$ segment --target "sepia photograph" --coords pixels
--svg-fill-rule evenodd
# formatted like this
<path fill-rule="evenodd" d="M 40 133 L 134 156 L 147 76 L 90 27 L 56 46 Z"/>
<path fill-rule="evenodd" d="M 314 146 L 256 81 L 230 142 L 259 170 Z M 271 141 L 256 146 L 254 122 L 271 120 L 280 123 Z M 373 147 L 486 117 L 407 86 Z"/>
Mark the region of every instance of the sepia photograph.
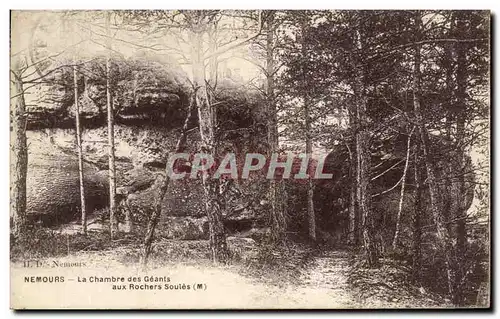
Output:
<path fill-rule="evenodd" d="M 10 309 L 164 309 L 261 310 L 324 309 L 328 310 L 491 309 L 490 129 L 491 101 L 491 12 L 486 10 L 191 10 L 10 10 Z"/>

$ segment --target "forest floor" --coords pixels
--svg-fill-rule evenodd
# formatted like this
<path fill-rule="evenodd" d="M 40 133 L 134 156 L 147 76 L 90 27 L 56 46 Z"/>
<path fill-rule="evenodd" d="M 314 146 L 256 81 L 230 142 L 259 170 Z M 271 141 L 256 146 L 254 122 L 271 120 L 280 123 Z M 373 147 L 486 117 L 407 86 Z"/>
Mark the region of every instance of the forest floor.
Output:
<path fill-rule="evenodd" d="M 450 306 L 448 302 L 427 292 L 421 287 L 413 287 L 407 279 L 407 270 L 397 262 L 390 260 L 382 260 L 382 267 L 375 269 L 368 269 L 360 266 L 359 257 L 346 250 L 330 250 L 312 249 L 304 245 L 292 244 L 285 252 L 260 246 L 248 238 L 233 238 L 228 241 L 233 254 L 231 264 L 226 266 L 214 265 L 208 259 L 208 241 L 190 241 L 160 240 L 155 243 L 152 253 L 148 273 L 163 274 L 168 273 L 173 281 L 185 279 L 203 281 L 207 285 L 209 293 L 204 297 L 196 301 L 196 307 L 207 308 L 300 308 L 340 309 L 379 308 L 437 308 Z M 116 271 L 121 268 L 134 269 L 135 273 L 143 271 L 139 266 L 140 246 L 136 243 L 127 241 L 126 237 L 114 241 L 110 246 L 96 245 L 85 247 L 82 241 L 78 247 L 68 245 L 68 251 L 49 258 L 38 258 L 49 262 L 56 259 L 60 262 L 73 262 L 84 261 L 88 269 L 103 269 Z M 193 308 L 192 299 L 181 298 L 175 308 Z M 20 264 L 23 257 L 18 259 L 14 257 L 14 264 Z"/>

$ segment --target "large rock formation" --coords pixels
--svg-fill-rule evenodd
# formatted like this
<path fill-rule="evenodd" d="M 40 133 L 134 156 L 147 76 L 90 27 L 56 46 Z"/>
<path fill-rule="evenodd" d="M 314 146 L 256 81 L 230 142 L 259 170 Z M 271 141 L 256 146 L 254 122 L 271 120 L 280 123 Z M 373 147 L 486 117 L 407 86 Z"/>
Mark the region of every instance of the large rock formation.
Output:
<path fill-rule="evenodd" d="M 168 152 L 174 148 L 186 113 L 191 88 L 186 75 L 180 67 L 161 57 L 144 56 L 127 59 L 113 57 L 111 83 L 116 122 L 115 133 L 119 218 L 123 215 L 123 209 L 131 210 L 138 232 L 147 223 L 157 191 L 158 180 L 163 176 Z M 78 220 L 80 208 L 77 162 L 74 127 L 75 115 L 73 77 L 72 68 L 62 67 L 44 85 L 40 85 L 33 94 L 28 95 L 28 130 L 29 156 L 28 187 L 28 213 L 30 218 L 48 226 Z M 84 169 L 88 215 L 107 216 L 108 196 L 108 158 L 106 120 L 106 99 L 104 65 L 105 59 L 99 58 L 85 64 L 78 76 L 78 89 L 83 131 Z M 217 95 L 221 134 L 221 147 L 241 153 L 259 150 L 266 135 L 264 114 L 259 94 L 243 89 L 239 86 L 219 83 Z M 162 206 L 163 215 L 159 225 L 159 234 L 172 238 L 194 239 L 207 237 L 202 187 L 199 179 L 190 182 L 179 181 L 173 182 Z M 252 226 L 257 216 L 254 209 L 240 201 L 235 206 L 226 208 L 228 231 L 237 232 Z M 188 152 L 198 151 L 199 132 L 193 129 L 188 137 Z M 195 116 L 190 128 L 196 128 L 197 120 Z"/>
<path fill-rule="evenodd" d="M 27 185 L 27 212 L 29 220 L 46 225 L 56 225 L 80 218 L 80 197 L 79 184 L 78 163 L 73 142 L 74 136 L 68 134 L 56 144 L 50 136 L 43 132 L 28 132 L 29 142 L 29 163 Z M 106 206 L 108 193 L 107 179 L 99 174 L 96 166 L 88 162 L 84 162 L 84 179 L 87 211 L 93 212 Z"/>
<path fill-rule="evenodd" d="M 123 123 L 139 125 L 155 123 L 169 128 L 176 127 L 184 118 L 184 107 L 187 103 L 190 88 L 186 76 L 179 66 L 165 61 L 150 61 L 138 58 L 123 59 L 115 56 L 112 60 L 112 73 L 111 80 L 113 103 L 117 123 Z M 75 114 L 73 74 L 71 67 L 63 67 L 70 62 L 59 61 L 62 67 L 55 72 L 51 73 L 51 77 L 47 78 L 47 82 L 36 87 L 31 94 L 27 96 L 28 128 L 33 129 L 62 127 L 67 128 L 73 127 Z M 105 58 L 99 58 L 86 63 L 85 68 L 78 73 L 78 91 L 82 122 L 85 127 L 94 127 L 104 125 L 106 121 L 106 81 L 104 71 Z"/>
<path fill-rule="evenodd" d="M 28 196 L 28 213 L 31 219 L 47 226 L 53 226 L 72 221 L 77 221 L 80 217 L 79 181 L 74 130 L 66 129 L 47 129 L 28 132 L 29 147 Z M 153 127 L 142 128 L 119 125 L 115 129 L 118 200 L 122 208 L 130 210 L 137 231 L 143 230 L 152 211 L 152 205 L 157 195 L 159 182 L 164 176 L 167 152 L 172 149 L 177 138 L 177 133 Z M 162 204 L 162 215 L 158 228 L 158 235 L 174 239 L 208 239 L 207 221 L 205 216 L 202 185 L 200 179 L 172 181 L 169 191 Z M 91 219 L 95 215 L 107 215 L 108 197 L 108 167 L 106 129 L 102 127 L 85 130 L 82 137 L 84 153 L 84 171 L 88 214 Z M 256 210 L 264 208 L 249 205 L 241 198 L 233 198 L 225 211 L 226 219 L 225 223 L 229 233 L 241 233 L 254 227 L 263 216 Z M 189 146 L 189 150 L 194 151 L 198 147 L 195 139 Z M 119 218 L 123 219 L 123 214 L 119 214 Z"/>

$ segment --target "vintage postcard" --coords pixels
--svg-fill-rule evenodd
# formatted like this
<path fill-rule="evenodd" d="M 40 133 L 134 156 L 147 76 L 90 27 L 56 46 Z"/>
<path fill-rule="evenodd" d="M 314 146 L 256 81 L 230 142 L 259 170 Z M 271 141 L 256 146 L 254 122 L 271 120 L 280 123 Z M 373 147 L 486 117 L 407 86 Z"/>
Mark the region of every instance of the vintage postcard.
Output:
<path fill-rule="evenodd" d="M 32 11 L 12 10 L 11 14 L 10 63 L 10 269 L 11 309 L 401 309 L 490 308 L 491 276 L 490 225 L 490 11 L 450 10 L 158 10 Z"/>

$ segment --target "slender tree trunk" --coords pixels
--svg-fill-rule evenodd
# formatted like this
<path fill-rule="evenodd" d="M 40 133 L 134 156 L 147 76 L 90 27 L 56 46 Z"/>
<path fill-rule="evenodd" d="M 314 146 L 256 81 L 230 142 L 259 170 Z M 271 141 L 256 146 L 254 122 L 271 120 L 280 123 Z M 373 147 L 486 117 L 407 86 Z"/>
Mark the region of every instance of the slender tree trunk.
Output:
<path fill-rule="evenodd" d="M 267 86 L 266 90 L 267 106 L 267 115 L 268 121 L 267 125 L 268 133 L 269 155 L 277 152 L 279 148 L 276 102 L 275 97 L 275 81 L 274 77 L 275 69 L 274 48 L 275 44 L 274 35 L 275 28 L 274 11 L 268 11 L 267 19 L 266 50 L 266 74 Z M 286 222 L 283 199 L 283 182 L 272 178 L 270 181 L 269 195 L 271 206 L 271 211 L 272 223 L 271 227 L 273 237 L 276 242 L 281 242 L 286 239 L 285 233 L 286 231 Z"/>
<path fill-rule="evenodd" d="M 10 203 L 11 215 L 13 219 L 13 235 L 17 238 L 21 238 L 25 235 L 26 217 L 26 186 L 28 163 L 28 154 L 26 132 L 26 106 L 24 98 L 24 92 L 23 83 L 16 70 L 11 78 L 14 82 L 13 89 L 11 94 L 13 103 L 11 107 L 12 116 L 11 117 L 12 122 L 11 145 L 11 186 Z"/>
<path fill-rule="evenodd" d="M 308 52 L 306 41 L 307 25 L 307 17 L 302 17 L 301 34 L 301 55 L 303 60 L 302 67 L 302 80 L 303 102 L 305 126 L 305 139 L 307 160 L 310 162 L 312 158 L 311 114 L 310 109 L 312 102 L 309 91 L 311 88 L 308 82 L 307 66 Z M 309 228 L 309 236 L 311 240 L 316 241 L 316 221 L 314 207 L 314 187 L 311 174 L 307 174 L 309 175 L 307 182 L 307 212 Z"/>
<path fill-rule="evenodd" d="M 309 172 L 307 190 L 307 210 L 309 225 L 309 235 L 312 240 L 316 242 L 316 221 L 314 207 L 314 200 L 313 202 L 314 194 L 314 187 L 311 172 Z M 310 162 L 312 158 L 312 152 L 311 129 L 311 124 L 309 110 L 309 106 L 307 106 L 310 102 L 307 97 L 304 104 L 306 123 L 306 150 L 307 158 Z"/>
<path fill-rule="evenodd" d="M 307 211 L 309 226 L 309 237 L 314 241 L 316 241 L 316 220 L 314 206 L 314 187 L 312 178 L 311 174 L 313 173 L 309 172 L 307 188 Z M 305 115 L 306 137 L 306 150 L 307 158 L 310 162 L 312 158 L 312 148 L 311 127 L 311 123 L 309 111 L 310 100 L 306 97 L 304 104 Z"/>
<path fill-rule="evenodd" d="M 211 120 L 214 126 L 214 136 L 218 135 L 217 134 L 217 113 L 216 108 L 212 107 L 214 100 L 214 96 L 217 85 L 218 79 L 218 56 L 214 55 L 208 59 L 209 80 L 211 92 L 207 92 L 207 96 L 209 97 L 210 112 L 211 116 Z M 217 50 L 217 25 L 215 22 L 211 27 L 210 34 L 209 32 L 208 47 L 209 53 L 212 54 Z"/>
<path fill-rule="evenodd" d="M 87 216 L 86 212 L 85 189 L 84 184 L 83 161 L 82 136 L 80 118 L 79 98 L 78 89 L 78 81 L 77 66 L 73 64 L 74 95 L 75 110 L 76 130 L 78 156 L 79 177 L 80 187 L 81 213 L 81 218 L 82 230 L 85 235 L 87 232 Z"/>
<path fill-rule="evenodd" d="M 359 226 L 359 216 L 357 208 L 356 194 L 356 160 L 354 156 L 350 161 L 349 179 L 351 182 L 349 189 L 349 201 L 350 199 L 349 208 L 349 235 L 350 233 L 349 240 L 350 244 L 355 246 L 359 246 L 359 237 L 360 239 L 359 231 L 360 227 Z M 355 154 L 352 155 L 355 156 Z"/>
<path fill-rule="evenodd" d="M 356 106 L 349 108 L 349 124 L 353 133 L 353 137 L 346 141 L 346 145 L 349 155 L 349 179 L 350 183 L 349 192 L 349 201 L 350 199 L 349 208 L 349 243 L 357 247 L 360 246 L 361 231 L 360 222 L 360 218 L 357 199 L 357 162 L 357 154 L 356 150 L 357 146 L 356 142 L 357 138 L 357 122 L 356 118 L 357 114 L 356 110 Z"/>
<path fill-rule="evenodd" d="M 198 31 L 194 31 L 191 35 L 191 39 L 192 47 L 191 56 L 193 75 L 193 84 L 197 89 L 195 96 L 198 111 L 199 125 L 202 145 L 201 150 L 203 153 L 208 154 L 215 158 L 217 154 L 217 146 L 214 132 L 215 126 L 213 122 L 215 109 L 211 107 L 207 94 L 205 70 L 203 55 L 202 33 Z M 225 229 L 223 224 L 222 207 L 219 198 L 219 180 L 210 178 L 211 173 L 206 174 L 202 174 L 202 179 L 205 196 L 207 218 L 208 216 L 212 260 L 215 262 L 226 263 L 229 261 L 229 251 L 227 246 Z"/>
<path fill-rule="evenodd" d="M 274 15 L 275 15 L 274 11 L 269 11 L 267 16 L 266 53 L 266 78 L 267 86 L 266 90 L 267 98 L 268 132 L 268 141 L 271 151 L 274 152 L 278 147 L 278 135 L 275 93 L 275 83 L 274 74 L 275 70 L 274 47 L 275 43 L 274 34 L 275 28 Z"/>
<path fill-rule="evenodd" d="M 455 91 L 453 75 L 453 44 L 451 43 L 445 45 L 445 56 L 446 58 L 444 62 L 446 85 L 446 91 L 449 103 L 446 116 L 446 141 L 449 148 L 449 153 L 451 153 L 454 145 L 452 141 L 453 133 L 453 126 L 454 116 L 453 112 L 454 102 L 454 91 Z M 452 190 L 453 186 L 452 180 L 454 168 L 456 164 L 451 159 L 445 167 L 446 171 L 443 177 L 444 179 L 443 202 L 443 212 L 445 220 L 449 220 L 453 218 L 451 213 L 454 209 L 453 193 Z M 452 39 L 455 35 L 453 31 L 454 27 L 454 16 L 451 14 L 450 28 L 447 35 Z M 447 223 L 448 230 L 451 234 L 452 228 L 452 223 Z"/>
<path fill-rule="evenodd" d="M 462 268 L 464 267 L 462 261 L 465 255 L 467 235 L 466 222 L 466 201 L 465 176 L 466 172 L 465 163 L 465 125 L 467 108 L 466 105 L 467 75 L 466 54 L 466 48 L 464 44 L 457 44 L 457 69 L 456 74 L 457 88 L 456 92 L 457 98 L 457 103 L 454 109 L 456 114 L 457 127 L 456 132 L 456 147 L 458 175 L 455 181 L 456 186 L 452 188 L 457 190 L 454 197 L 456 204 L 457 210 L 453 216 L 456 221 L 456 263 L 454 290 L 454 303 L 458 305 L 463 305 L 463 299 L 461 283 L 462 279 L 465 275 Z M 463 29 L 463 21 L 459 21 L 459 25 L 461 32 Z"/>
<path fill-rule="evenodd" d="M 146 233 L 143 245 L 141 257 L 141 264 L 146 268 L 152 248 L 152 244 L 154 237 L 155 230 L 161 214 L 162 204 L 169 188 L 171 177 L 166 173 L 169 167 L 166 167 L 165 176 L 160 176 L 157 181 L 159 188 L 153 204 L 153 211 L 148 221 Z M 192 95 L 185 120 L 181 132 L 181 134 L 176 144 L 176 147 L 172 154 L 183 152 L 186 144 L 188 127 L 194 112 L 192 111 L 196 106 L 195 94 L 197 90 L 195 89 Z"/>
<path fill-rule="evenodd" d="M 448 284 L 448 289 L 450 296 L 453 296 L 453 283 L 452 254 L 452 248 L 449 231 L 448 231 L 439 197 L 439 192 L 436 175 L 436 171 L 430 150 L 429 134 L 424 124 L 421 112 L 420 97 L 420 45 L 415 45 L 415 59 L 413 73 L 413 97 L 414 111 L 421 143 L 427 175 L 427 180 L 429 187 L 431 210 L 437 230 L 438 241 L 441 251 L 445 257 L 445 268 Z M 416 29 L 416 35 L 419 36 L 421 19 L 417 12 L 415 17 Z"/>
<path fill-rule="evenodd" d="M 370 172 L 370 155 L 368 143 L 368 135 L 364 128 L 363 130 L 358 133 L 357 144 L 357 156 L 358 160 L 357 171 L 357 198 L 361 219 L 362 237 L 367 263 L 370 267 L 374 267 L 378 266 L 378 257 L 375 242 L 373 218 L 371 210 L 371 197 L 369 188 Z M 366 106 L 365 103 L 361 103 L 358 110 L 360 111 Z M 360 112 L 360 118 L 364 117 L 363 112 Z"/>
<path fill-rule="evenodd" d="M 399 204 L 397 217 L 396 222 L 396 228 L 392 244 L 393 250 L 396 250 L 399 237 L 401 215 L 403 207 L 404 199 L 405 186 L 406 182 L 406 177 L 409 163 L 411 146 L 411 137 L 413 133 L 413 128 L 408 136 L 407 143 L 407 150 L 405 166 L 403 172 L 402 180 L 401 185 L 401 190 Z"/>
<path fill-rule="evenodd" d="M 109 181 L 109 204 L 110 236 L 112 240 L 118 228 L 116 217 L 116 183 L 115 160 L 114 128 L 114 116 L 111 92 L 111 63 L 110 59 L 111 51 L 110 24 L 111 11 L 106 14 L 107 49 L 108 49 L 106 61 L 106 95 L 107 113 L 108 135 L 108 141 Z M 130 223 L 130 216 L 127 216 L 126 220 Z M 126 229 L 130 229 L 130 225 L 126 225 Z M 125 211 L 130 213 L 130 209 Z"/>
<path fill-rule="evenodd" d="M 218 57 L 215 55 L 211 57 L 210 56 L 208 64 L 209 68 L 209 78 L 210 84 L 213 90 L 215 90 L 217 85 L 218 75 Z M 212 54 L 216 52 L 217 48 L 217 25 L 218 24 L 214 23 L 211 28 L 210 33 L 208 44 L 209 55 L 210 54 Z"/>
<path fill-rule="evenodd" d="M 357 165 L 356 169 L 357 175 L 356 183 L 357 189 L 357 199 L 359 210 L 361 224 L 363 244 L 367 263 L 369 267 L 376 267 L 379 265 L 378 258 L 378 254 L 375 242 L 375 235 L 374 222 L 371 209 L 370 173 L 371 167 L 371 157 L 369 139 L 366 90 L 364 80 L 365 77 L 364 66 L 357 57 L 354 66 L 355 75 L 354 84 L 354 92 L 356 99 L 356 149 Z M 364 47 L 361 32 L 355 31 L 355 41 L 358 52 L 362 52 Z"/>
<path fill-rule="evenodd" d="M 421 224 L 422 216 L 424 212 L 422 202 L 422 174 L 421 153 L 420 140 L 417 138 L 415 142 L 416 145 L 415 150 L 414 176 L 415 184 L 415 193 L 414 208 L 412 216 L 412 269 L 414 282 L 419 283 L 421 280 L 421 261 L 422 257 L 421 250 L 422 233 Z"/>

